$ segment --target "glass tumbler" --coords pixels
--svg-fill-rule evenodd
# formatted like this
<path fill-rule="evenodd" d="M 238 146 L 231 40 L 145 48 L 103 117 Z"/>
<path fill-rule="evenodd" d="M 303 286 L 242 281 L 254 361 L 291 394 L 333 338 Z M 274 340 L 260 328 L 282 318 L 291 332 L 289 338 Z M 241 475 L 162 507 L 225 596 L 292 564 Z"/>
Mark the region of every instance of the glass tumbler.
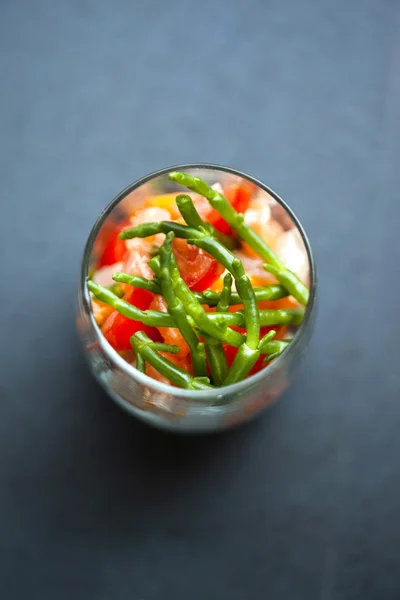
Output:
<path fill-rule="evenodd" d="M 316 276 L 315 266 L 309 242 L 297 217 L 281 198 L 266 185 L 246 174 L 230 168 L 205 164 L 191 164 L 165 168 L 140 179 L 120 192 L 103 211 L 92 228 L 86 244 L 82 261 L 79 286 L 77 314 L 77 327 L 91 372 L 115 402 L 132 415 L 153 426 L 181 433 L 211 432 L 225 429 L 244 422 L 275 402 L 289 386 L 301 358 L 305 353 L 311 336 L 315 314 Z M 281 355 L 256 374 L 238 383 L 210 390 L 198 391 L 181 389 L 158 381 L 139 371 L 118 354 L 104 338 L 93 316 L 90 297 L 86 284 L 88 275 L 94 270 L 110 231 L 141 205 L 146 197 L 170 192 L 185 193 L 185 189 L 168 180 L 168 173 L 173 170 L 182 171 L 201 177 L 211 185 L 218 182 L 223 186 L 236 183 L 242 179 L 248 180 L 256 188 L 258 201 L 268 203 L 274 220 L 278 222 L 285 231 L 294 231 L 301 249 L 304 265 L 304 277 L 309 285 L 310 295 L 303 320 L 294 335 L 293 340 Z"/>

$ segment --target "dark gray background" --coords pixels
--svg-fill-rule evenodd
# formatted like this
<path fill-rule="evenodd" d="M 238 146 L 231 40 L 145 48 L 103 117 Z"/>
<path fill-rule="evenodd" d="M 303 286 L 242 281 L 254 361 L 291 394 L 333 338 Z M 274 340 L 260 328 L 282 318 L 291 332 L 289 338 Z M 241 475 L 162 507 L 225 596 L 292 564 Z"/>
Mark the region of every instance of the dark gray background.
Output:
<path fill-rule="evenodd" d="M 178 1 L 1 1 L 0 6 L 1 318 L 0 491 L 0 597 L 10 599 L 114 599 L 153 600 L 398 599 L 400 595 L 399 547 L 400 459 L 399 293 L 400 7 L 398 0 Z M 127 417 L 101 391 L 86 371 L 75 334 L 73 307 L 80 258 L 88 231 L 100 211 L 122 187 L 145 173 L 177 162 L 212 161 L 245 170 L 265 181 L 291 204 L 310 236 L 320 273 L 319 318 L 312 346 L 296 385 L 273 411 L 241 430 L 212 438 L 182 439 L 153 431 Z"/>

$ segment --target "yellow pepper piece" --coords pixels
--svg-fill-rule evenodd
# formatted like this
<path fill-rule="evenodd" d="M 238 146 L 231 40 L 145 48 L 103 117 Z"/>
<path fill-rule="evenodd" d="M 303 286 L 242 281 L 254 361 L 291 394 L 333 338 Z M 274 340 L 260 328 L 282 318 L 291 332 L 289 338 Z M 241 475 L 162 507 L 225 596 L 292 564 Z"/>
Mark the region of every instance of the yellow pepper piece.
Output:
<path fill-rule="evenodd" d="M 113 311 L 113 307 L 94 298 L 92 298 L 92 308 L 94 317 L 96 321 L 97 325 L 101 327 L 106 319 Z"/>
<path fill-rule="evenodd" d="M 154 196 L 149 196 L 146 200 L 146 205 L 156 207 L 162 208 L 168 210 L 173 218 L 181 217 L 175 202 L 176 197 L 179 193 L 170 193 L 162 195 Z"/>

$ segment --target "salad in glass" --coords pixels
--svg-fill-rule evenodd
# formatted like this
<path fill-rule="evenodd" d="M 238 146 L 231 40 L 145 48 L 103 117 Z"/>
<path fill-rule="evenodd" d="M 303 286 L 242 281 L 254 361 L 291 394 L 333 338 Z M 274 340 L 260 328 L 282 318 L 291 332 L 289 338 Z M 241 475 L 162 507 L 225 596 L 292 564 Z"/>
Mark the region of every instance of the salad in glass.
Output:
<path fill-rule="evenodd" d="M 124 191 L 101 216 L 88 241 L 83 268 L 80 313 L 84 339 L 94 373 L 118 402 L 145 420 L 179 430 L 200 430 L 219 429 L 242 421 L 276 399 L 287 386 L 295 360 L 302 352 L 310 335 L 315 292 L 315 272 L 310 249 L 303 230 L 293 214 L 273 192 L 251 177 L 223 167 L 190 165 L 161 171 L 145 178 Z M 99 369 L 93 354 L 109 360 L 108 369 Z M 245 404 L 244 414 L 239 404 Z"/>

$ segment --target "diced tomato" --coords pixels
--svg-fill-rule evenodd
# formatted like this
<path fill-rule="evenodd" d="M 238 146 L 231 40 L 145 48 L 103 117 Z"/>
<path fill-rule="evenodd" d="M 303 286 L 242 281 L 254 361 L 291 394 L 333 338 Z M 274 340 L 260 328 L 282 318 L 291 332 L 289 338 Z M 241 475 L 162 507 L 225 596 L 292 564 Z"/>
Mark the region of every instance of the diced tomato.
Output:
<path fill-rule="evenodd" d="M 218 261 L 203 250 L 193 245 L 188 244 L 186 240 L 182 239 L 174 239 L 173 245 L 173 249 L 177 264 L 182 277 L 189 288 L 198 291 L 204 291 L 218 279 L 224 270 L 224 268 Z"/>
<path fill-rule="evenodd" d="M 124 300 L 142 310 L 146 310 L 150 305 L 154 297 L 153 293 L 143 289 L 131 287 L 124 297 Z"/>
<path fill-rule="evenodd" d="M 201 292 L 209 288 L 214 283 L 218 280 L 225 269 L 218 261 L 214 261 L 209 270 L 203 278 L 198 281 L 193 285 L 192 285 L 191 289 L 195 291 Z"/>
<path fill-rule="evenodd" d="M 245 212 L 249 205 L 252 195 L 252 188 L 250 183 L 244 181 L 240 184 L 234 184 L 227 186 L 224 190 L 224 196 L 239 214 Z M 215 209 L 208 216 L 207 221 L 213 225 L 219 232 L 226 234 L 231 234 L 232 230 L 228 224 Z"/>
<path fill-rule="evenodd" d="M 138 331 L 143 331 L 152 339 L 159 340 L 160 336 L 157 329 L 146 325 L 142 323 L 128 318 L 116 311 L 113 311 L 104 322 L 102 329 L 102 333 L 113 348 L 119 351 L 131 349 L 130 339 L 132 335 Z M 150 292 L 136 288 L 132 288 L 123 299 L 145 311 L 149 306 L 153 299 L 154 295 Z"/>
<path fill-rule="evenodd" d="M 238 351 L 238 348 L 228 345 L 224 344 L 224 348 L 227 361 L 228 367 L 232 367 L 231 366 Z"/>
<path fill-rule="evenodd" d="M 125 222 L 114 229 L 105 246 L 101 257 L 98 264 L 98 268 L 114 264 L 118 262 L 123 261 L 127 253 L 127 249 L 125 241 L 118 238 L 119 233 L 130 224 Z"/>

